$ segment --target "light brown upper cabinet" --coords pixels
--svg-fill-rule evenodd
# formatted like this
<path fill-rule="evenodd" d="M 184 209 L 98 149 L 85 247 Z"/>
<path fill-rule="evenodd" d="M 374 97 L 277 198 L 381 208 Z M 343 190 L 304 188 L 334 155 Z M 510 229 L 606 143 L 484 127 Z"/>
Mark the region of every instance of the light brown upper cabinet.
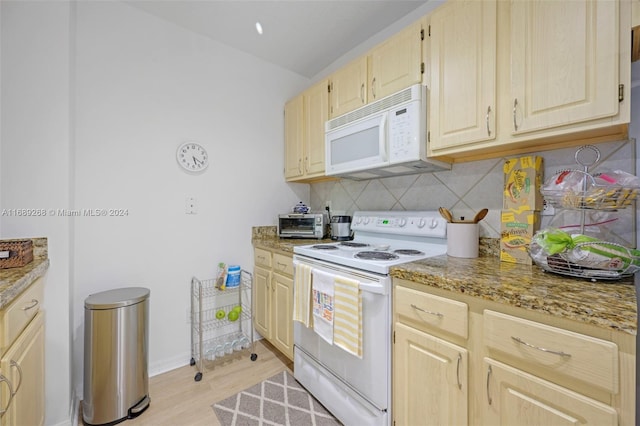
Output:
<path fill-rule="evenodd" d="M 324 129 L 325 123 L 328 119 L 329 100 L 328 87 L 328 80 L 323 80 L 288 102 L 285 106 L 285 177 L 287 181 L 311 181 L 317 178 L 323 178 L 325 169 L 325 150 Z"/>
<path fill-rule="evenodd" d="M 510 102 L 513 106 L 511 130 L 514 135 L 612 116 L 618 113 L 618 73 L 619 29 L 618 20 L 619 10 L 615 1 L 556 1 L 537 0 L 512 3 L 510 16 L 511 36 L 511 71 Z"/>
<path fill-rule="evenodd" d="M 368 54 L 356 59 L 330 76 L 331 86 L 331 105 L 330 114 L 331 118 L 339 116 L 408 87 L 414 84 L 422 82 L 422 74 L 424 67 L 422 57 L 422 47 L 424 35 L 424 20 L 419 20 L 383 42 L 372 49 Z"/>
<path fill-rule="evenodd" d="M 532 0 L 524 2 L 476 2 L 462 1 L 448 2 L 430 16 L 431 72 L 430 153 L 435 156 L 448 157 L 461 161 L 538 150 L 543 147 L 554 148 L 626 138 L 630 114 L 630 56 L 631 2 L 609 0 L 557 2 Z"/>
<path fill-rule="evenodd" d="M 434 151 L 461 146 L 471 143 L 492 140 L 496 137 L 496 47 L 497 38 L 495 1 L 451 1 L 431 15 L 430 43 L 431 83 L 430 111 L 429 116 L 431 147 Z"/>
<path fill-rule="evenodd" d="M 335 117 L 339 116 L 356 109 L 366 104 L 368 91 L 367 82 L 367 64 L 368 60 L 366 56 L 362 56 L 337 71 L 330 77 L 330 82 L 331 92 L 330 97 L 331 101 L 330 116 Z"/>
<path fill-rule="evenodd" d="M 421 20 L 409 26 L 379 45 L 372 49 L 368 56 L 369 60 L 368 78 L 369 86 L 369 92 L 368 101 L 372 102 L 397 92 L 414 84 L 422 82 L 423 63 L 421 54 L 424 35 L 423 21 Z"/>

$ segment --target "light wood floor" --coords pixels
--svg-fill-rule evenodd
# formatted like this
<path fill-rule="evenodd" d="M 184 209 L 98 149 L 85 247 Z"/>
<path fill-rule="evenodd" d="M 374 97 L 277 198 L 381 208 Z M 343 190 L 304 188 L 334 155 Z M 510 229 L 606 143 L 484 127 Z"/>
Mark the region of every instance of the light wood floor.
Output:
<path fill-rule="evenodd" d="M 138 417 L 121 423 L 124 426 L 176 426 L 219 425 L 211 405 L 287 369 L 292 371 L 293 363 L 268 343 L 261 341 L 255 343 L 256 361 L 251 361 L 248 352 L 209 364 L 209 368 L 205 370 L 201 382 L 193 381 L 197 370 L 195 366 L 186 366 L 149 378 L 149 392 L 151 403 L 148 409 Z M 83 425 L 81 412 L 79 425 Z"/>

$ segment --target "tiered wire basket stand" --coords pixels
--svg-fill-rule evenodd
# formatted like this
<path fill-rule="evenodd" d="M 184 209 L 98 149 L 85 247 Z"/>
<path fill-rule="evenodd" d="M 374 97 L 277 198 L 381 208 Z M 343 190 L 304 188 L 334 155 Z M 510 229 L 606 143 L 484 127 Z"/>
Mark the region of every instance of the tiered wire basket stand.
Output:
<path fill-rule="evenodd" d="M 629 248 L 617 243 L 606 241 L 577 243 L 572 249 L 548 256 L 533 241 L 530 248 L 530 253 L 537 253 L 542 255 L 531 255 L 535 263 L 544 270 L 558 274 L 588 279 L 592 281 L 603 280 L 616 280 L 633 275 L 640 268 L 635 264 L 638 259 Z M 582 190 L 562 191 L 541 190 L 546 202 L 551 204 L 557 211 L 568 210 L 576 210 L 580 219 L 579 228 L 581 234 L 585 235 L 585 219 L 588 211 L 598 211 L 615 212 L 628 207 L 634 207 L 638 188 L 628 188 L 617 185 L 598 185 L 593 175 L 589 172 L 589 168 L 596 165 L 600 159 L 600 152 L 595 146 L 588 145 L 580 147 L 576 152 L 575 157 L 576 163 L 583 168 L 563 170 L 558 173 L 571 172 L 584 175 L 582 181 Z M 588 254 L 604 248 L 610 250 L 616 250 L 625 261 L 611 262 L 605 265 L 601 263 L 590 263 Z M 607 224 L 602 224 L 603 229 Z"/>
<path fill-rule="evenodd" d="M 203 280 L 193 277 L 191 283 L 191 352 L 192 356 L 190 364 L 197 367 L 197 372 L 193 380 L 200 381 L 206 369 L 215 365 L 216 361 L 249 351 L 251 361 L 258 359 L 255 352 L 252 321 L 252 306 L 251 302 L 252 274 L 245 270 L 241 270 L 239 287 L 228 287 L 223 290 L 216 287 L 216 278 Z M 242 307 L 236 320 L 231 320 L 228 314 L 238 306 Z"/>

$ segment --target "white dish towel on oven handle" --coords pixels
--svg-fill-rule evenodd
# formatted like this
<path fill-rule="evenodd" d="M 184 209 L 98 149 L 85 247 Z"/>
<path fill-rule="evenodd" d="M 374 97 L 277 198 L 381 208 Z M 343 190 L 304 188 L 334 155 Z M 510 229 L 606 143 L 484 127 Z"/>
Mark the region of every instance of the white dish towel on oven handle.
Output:
<path fill-rule="evenodd" d="M 312 301 L 313 327 L 314 331 L 328 343 L 333 345 L 334 306 L 334 282 L 337 276 L 317 269 L 312 269 Z"/>

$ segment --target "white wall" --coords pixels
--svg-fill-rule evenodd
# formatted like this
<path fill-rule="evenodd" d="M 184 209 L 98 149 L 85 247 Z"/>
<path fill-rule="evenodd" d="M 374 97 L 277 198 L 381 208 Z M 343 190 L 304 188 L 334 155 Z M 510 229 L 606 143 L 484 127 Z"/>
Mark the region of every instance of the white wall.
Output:
<path fill-rule="evenodd" d="M 142 286 L 150 288 L 150 375 L 190 362 L 189 288 L 191 277 L 212 278 L 220 261 L 250 267 L 252 263 L 251 227 L 257 224 L 275 224 L 277 214 L 308 196 L 308 185 L 286 185 L 283 180 L 283 102 L 309 83 L 306 79 L 187 31 L 119 2 L 82 2 L 78 4 L 76 49 L 77 136 L 75 193 L 77 208 L 127 209 L 125 217 L 82 217 L 76 219 L 74 351 L 77 366 L 81 364 L 83 311 L 83 300 L 91 293 L 124 286 Z M 202 175 L 188 175 L 179 168 L 174 155 L 179 144 L 191 139 L 204 145 L 212 158 L 210 168 Z M 197 198 L 198 214 L 185 215 L 185 198 Z M 80 388 L 81 373 L 76 366 L 75 387 Z"/>
<path fill-rule="evenodd" d="M 46 286 L 47 424 L 69 424 L 73 401 L 82 397 L 84 299 L 92 293 L 126 285 L 150 287 L 150 375 L 190 362 L 189 287 L 191 276 L 212 277 L 218 261 L 248 266 L 252 265 L 251 226 L 276 224 L 276 215 L 301 200 L 309 201 L 309 185 L 286 184 L 283 179 L 283 102 L 310 84 L 308 80 L 165 22 L 119 2 L 2 2 L 2 117 L 0 205 L 6 208 L 86 209 L 127 209 L 125 217 L 63 217 L 55 214 L 41 219 L 0 217 L 2 237 L 49 236 L 51 265 Z M 206 146 L 212 158 L 210 168 L 202 175 L 187 175 L 179 169 L 175 157 L 176 147 L 185 140 L 195 140 Z M 197 197 L 198 215 L 185 215 L 185 197 Z"/>
<path fill-rule="evenodd" d="M 2 207 L 8 209 L 34 208 L 38 209 L 63 208 L 70 204 L 70 181 L 73 167 L 70 154 L 72 139 L 70 108 L 70 4 L 65 2 L 22 2 L 2 1 L 0 5 L 2 11 L 1 32 L 1 74 L 2 80 L 0 152 L 0 190 Z M 46 282 L 44 307 L 46 318 L 45 350 L 46 354 L 46 425 L 57 424 L 69 419 L 71 395 L 70 380 L 70 307 L 72 278 L 69 273 L 71 224 L 67 218 L 51 216 L 35 218 L 1 216 L 2 238 L 48 237 L 51 264 Z"/>

